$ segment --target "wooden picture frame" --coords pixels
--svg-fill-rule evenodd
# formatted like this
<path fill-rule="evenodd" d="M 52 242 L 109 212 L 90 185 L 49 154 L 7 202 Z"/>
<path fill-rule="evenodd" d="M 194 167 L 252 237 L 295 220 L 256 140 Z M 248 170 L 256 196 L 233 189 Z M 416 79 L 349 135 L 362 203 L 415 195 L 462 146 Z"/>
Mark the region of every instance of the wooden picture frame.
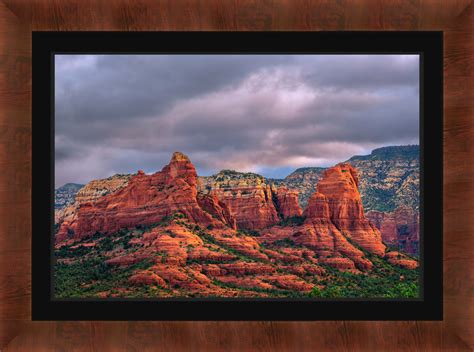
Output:
<path fill-rule="evenodd" d="M 0 74 L 1 158 L 3 169 L 0 184 L 0 317 L 0 346 L 8 345 L 8 350 L 96 350 L 182 350 L 197 346 L 205 350 L 355 350 L 395 350 L 399 349 L 422 350 L 471 350 L 474 345 L 473 270 L 473 179 L 472 151 L 473 131 L 472 118 L 473 6 L 471 1 L 459 1 L 440 4 L 434 1 L 385 1 L 374 6 L 373 2 L 285 1 L 234 1 L 225 4 L 217 1 L 194 1 L 140 2 L 112 1 L 19 2 L 4 0 L 0 2 Z M 444 320 L 440 322 L 151 322 L 31 322 L 31 162 L 32 158 L 31 137 L 31 30 L 284 30 L 444 30 L 444 116 Z"/>
<path fill-rule="evenodd" d="M 32 237 L 32 320 L 342 320 L 442 320 L 442 198 L 436 195 L 442 193 L 442 35 L 440 31 L 407 32 L 373 32 L 362 31 L 340 32 L 183 32 L 33 32 L 32 90 L 33 142 L 32 222 L 34 231 Z M 109 299 L 68 297 L 63 299 L 54 297 L 54 264 L 55 260 L 54 201 L 47 207 L 44 200 L 53 198 L 56 159 L 54 143 L 61 114 L 56 115 L 57 103 L 55 83 L 62 78 L 54 68 L 58 55 L 89 54 L 107 53 L 110 58 L 116 53 L 160 55 L 174 53 L 184 58 L 192 52 L 202 55 L 238 53 L 241 57 L 257 53 L 265 56 L 299 54 L 320 56 L 335 53 L 341 54 L 392 55 L 408 54 L 415 55 L 420 74 L 413 77 L 419 84 L 420 90 L 415 99 L 419 101 L 419 114 L 420 192 L 419 198 L 420 216 L 420 272 L 418 297 L 410 298 L 365 297 L 350 298 L 340 297 L 319 299 L 306 297 L 280 298 L 205 297 L 135 298 L 118 297 Z M 35 118 L 38 116 L 50 116 L 50 120 Z M 51 228 L 50 237 L 41 235 Z"/>

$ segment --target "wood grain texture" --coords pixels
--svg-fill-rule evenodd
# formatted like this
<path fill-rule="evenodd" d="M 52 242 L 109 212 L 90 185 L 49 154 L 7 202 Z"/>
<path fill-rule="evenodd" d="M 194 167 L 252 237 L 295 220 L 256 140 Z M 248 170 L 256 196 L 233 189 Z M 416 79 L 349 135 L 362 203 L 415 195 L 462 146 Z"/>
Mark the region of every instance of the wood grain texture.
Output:
<path fill-rule="evenodd" d="M 446 322 L 449 330 L 458 334 L 472 347 L 474 347 L 474 199 L 474 101 L 473 97 L 474 83 L 474 5 L 472 4 L 454 19 L 445 34 L 445 86 L 446 90 L 445 109 L 444 138 L 445 157 L 444 178 L 445 189 L 444 196 L 445 250 L 444 261 L 445 283 L 445 302 Z"/>
<path fill-rule="evenodd" d="M 474 57 L 473 5 L 471 0 L 232 0 L 225 1 L 211 0 L 106 0 L 2 0 L 0 4 L 0 166 L 2 171 L 0 175 L 0 347 L 9 343 L 6 351 L 247 351 L 447 351 L 471 351 L 474 347 L 474 165 L 473 69 Z M 445 109 L 444 142 L 445 151 L 444 192 L 444 267 L 445 321 L 441 322 L 30 322 L 30 250 L 31 228 L 30 206 L 31 182 L 31 30 L 339 30 L 445 30 Z"/>
<path fill-rule="evenodd" d="M 31 179 L 31 112 L 30 108 L 31 86 L 31 52 L 29 48 L 30 29 L 0 1 L 0 166 L 1 170 L 0 177 L 0 346 L 14 337 L 30 317 L 30 265 L 31 219 L 30 215 Z"/>

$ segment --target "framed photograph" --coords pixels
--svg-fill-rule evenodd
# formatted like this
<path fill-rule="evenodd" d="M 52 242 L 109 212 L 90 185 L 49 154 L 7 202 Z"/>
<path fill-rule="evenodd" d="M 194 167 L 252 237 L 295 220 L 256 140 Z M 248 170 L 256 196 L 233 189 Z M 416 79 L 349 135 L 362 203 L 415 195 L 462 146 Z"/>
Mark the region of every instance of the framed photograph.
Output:
<path fill-rule="evenodd" d="M 441 32 L 33 32 L 33 152 L 32 319 L 37 320 L 439 320 L 443 319 L 442 212 L 443 41 Z"/>

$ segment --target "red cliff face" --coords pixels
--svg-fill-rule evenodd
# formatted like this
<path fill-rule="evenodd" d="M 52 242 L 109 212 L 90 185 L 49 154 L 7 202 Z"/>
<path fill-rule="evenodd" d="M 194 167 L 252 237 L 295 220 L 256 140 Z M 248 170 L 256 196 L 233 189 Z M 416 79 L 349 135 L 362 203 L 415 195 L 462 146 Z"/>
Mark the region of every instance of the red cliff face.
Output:
<path fill-rule="evenodd" d="M 303 214 L 307 222 L 314 219 L 321 219 L 330 220 L 330 214 L 328 200 L 326 196 L 322 193 L 314 192 L 310 198 L 308 202 L 307 206 Z"/>
<path fill-rule="evenodd" d="M 306 219 L 304 224 L 302 233 L 306 233 L 309 238 L 316 243 L 322 258 L 320 262 L 324 262 L 337 268 L 350 269 L 347 265 L 348 261 L 352 263 L 352 269 L 368 270 L 372 267 L 371 262 L 364 258 L 364 253 L 351 244 L 344 235 L 333 222 L 331 218 L 331 211 L 328 199 L 324 194 L 315 191 L 309 200 L 304 213 Z M 326 258 L 328 255 L 336 258 Z"/>
<path fill-rule="evenodd" d="M 212 194 L 218 197 L 222 203 L 226 204 L 235 218 L 239 228 L 255 230 L 264 228 L 272 225 L 279 221 L 279 218 L 276 209 L 272 200 L 272 194 L 270 186 L 266 185 L 260 185 L 255 187 L 247 188 L 238 195 L 230 194 L 226 191 L 219 189 L 214 190 Z"/>
<path fill-rule="evenodd" d="M 200 192 L 216 197 L 221 203 L 226 205 L 235 219 L 238 227 L 242 229 L 257 230 L 270 226 L 280 221 L 273 199 L 273 194 L 271 186 L 267 183 L 263 177 L 252 173 L 240 173 L 229 170 L 223 170 L 212 178 L 204 178 L 199 185 Z"/>
<path fill-rule="evenodd" d="M 294 190 L 289 190 L 284 186 L 276 188 L 272 188 L 278 211 L 279 215 L 284 219 L 302 215 L 302 211 L 299 205 L 298 200 L 298 192 Z"/>
<path fill-rule="evenodd" d="M 236 221 L 237 227 L 244 229 L 255 230 L 260 230 L 278 223 L 282 219 L 286 219 L 302 215 L 302 210 L 298 203 L 298 195 L 297 191 L 289 190 L 285 187 L 276 187 L 267 183 L 265 179 L 258 175 L 250 173 L 240 173 L 228 170 L 224 170 L 211 178 L 202 178 L 199 185 L 199 189 L 202 193 L 218 199 L 220 204 L 225 204 Z"/>
<path fill-rule="evenodd" d="M 348 241 L 347 237 L 348 231 L 344 233 L 337 227 L 331 218 L 331 210 L 329 200 L 327 196 L 318 192 L 314 192 L 310 198 L 303 214 L 305 218 L 304 224 L 293 227 L 281 227 L 277 226 L 269 229 L 259 238 L 260 241 L 272 243 L 288 238 L 296 244 L 301 245 L 314 250 L 317 255 L 317 263 L 329 265 L 342 270 L 356 271 L 360 270 L 364 271 L 372 269 L 372 263 L 364 257 L 364 253 Z M 345 196 L 344 192 L 341 197 Z"/>
<path fill-rule="evenodd" d="M 398 207 L 395 211 L 387 213 L 376 211 L 371 211 L 367 213 L 367 217 L 380 231 L 384 242 L 397 247 L 407 253 L 414 254 L 419 254 L 419 214 L 408 207 Z"/>
<path fill-rule="evenodd" d="M 327 197 L 330 217 L 332 222 L 341 233 L 348 238 L 364 249 L 379 256 L 383 256 L 385 251 L 385 247 L 382 242 L 380 231 L 365 218 L 360 194 L 358 188 L 358 179 L 356 169 L 347 163 L 341 163 L 325 171 L 322 178 L 317 186 L 317 191 Z"/>
<path fill-rule="evenodd" d="M 348 164 L 340 164 L 327 170 L 318 184 L 317 189 L 310 198 L 303 214 L 305 221 L 301 226 L 285 227 L 276 226 L 265 231 L 260 241 L 273 243 L 287 238 L 295 243 L 313 249 L 318 257 L 318 262 L 344 270 L 368 270 L 372 267 L 372 263 L 364 257 L 364 253 L 355 246 L 356 244 L 365 250 L 382 257 L 385 253 L 385 247 L 382 242 L 380 233 L 365 217 L 358 187 L 357 170 Z"/>
<path fill-rule="evenodd" d="M 232 215 L 227 205 L 220 201 L 218 199 L 215 195 L 208 195 L 198 194 L 197 199 L 200 206 L 204 210 L 222 222 L 226 224 L 233 229 L 237 229 L 237 226 L 235 218 Z"/>
<path fill-rule="evenodd" d="M 147 175 L 142 172 L 131 178 L 127 186 L 112 194 L 100 198 L 94 202 L 81 204 L 73 218 L 69 221 L 63 222 L 57 235 L 57 241 L 63 241 L 72 238 L 78 239 L 91 235 L 98 231 L 104 233 L 114 232 L 122 228 L 133 227 L 137 225 L 148 225 L 160 222 L 164 217 L 179 212 L 184 214 L 187 218 L 205 226 L 210 225 L 221 227 L 226 225 L 233 227 L 234 223 L 227 210 L 223 210 L 217 203 L 209 202 L 201 202 L 211 214 L 204 210 L 198 202 L 196 185 L 197 181 L 197 175 L 194 167 L 188 158 L 183 153 L 175 152 L 169 164 L 160 171 L 152 175 Z"/>

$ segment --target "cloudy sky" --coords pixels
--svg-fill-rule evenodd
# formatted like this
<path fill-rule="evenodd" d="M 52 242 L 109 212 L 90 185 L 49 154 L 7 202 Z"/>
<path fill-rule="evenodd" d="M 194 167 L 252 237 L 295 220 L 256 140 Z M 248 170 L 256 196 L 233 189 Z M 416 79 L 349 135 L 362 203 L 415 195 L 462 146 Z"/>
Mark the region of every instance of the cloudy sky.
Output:
<path fill-rule="evenodd" d="M 201 175 L 209 175 L 223 169 L 257 172 L 269 177 L 284 177 L 296 168 L 306 166 L 329 166 L 358 154 L 368 154 L 372 149 L 387 145 L 418 144 L 419 122 L 418 55 L 126 55 L 55 55 L 55 185 L 60 186 L 67 182 L 86 183 L 93 179 L 107 177 L 116 173 L 133 173 L 140 169 L 150 173 L 160 170 L 169 160 L 173 151 L 180 151 L 188 155 Z"/>

